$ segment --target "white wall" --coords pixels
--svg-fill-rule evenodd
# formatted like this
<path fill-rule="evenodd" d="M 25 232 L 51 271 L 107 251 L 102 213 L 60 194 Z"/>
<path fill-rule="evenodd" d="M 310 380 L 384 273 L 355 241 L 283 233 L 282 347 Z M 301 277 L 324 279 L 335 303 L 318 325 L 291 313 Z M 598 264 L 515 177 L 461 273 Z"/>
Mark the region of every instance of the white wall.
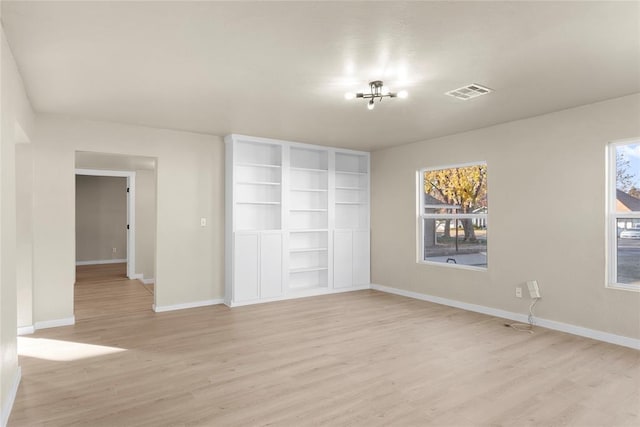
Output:
<path fill-rule="evenodd" d="M 136 273 L 143 274 L 144 279 L 151 279 L 155 278 L 155 257 L 156 207 L 156 189 L 155 182 L 156 178 L 154 170 L 136 170 L 136 177 L 135 211 L 136 219 L 136 248 L 135 265 Z"/>
<path fill-rule="evenodd" d="M 16 285 L 18 260 L 16 231 L 17 227 L 16 216 L 16 143 L 26 143 L 30 139 L 34 121 L 33 113 L 25 93 L 23 83 L 6 40 L 4 31 L 0 29 L 0 147 L 0 319 L 0 424 L 4 425 L 8 417 L 15 389 L 19 376 L 16 333 L 17 327 L 17 289 Z"/>
<path fill-rule="evenodd" d="M 127 259 L 127 178 L 119 177 L 76 175 L 75 197 L 76 233 L 76 261 L 108 261 L 114 259 Z M 112 252 L 115 247 L 116 253 Z"/>
<path fill-rule="evenodd" d="M 379 151 L 372 153 L 372 282 L 381 285 L 524 314 L 528 307 L 528 300 L 514 298 L 515 287 L 533 279 L 538 280 L 543 298 L 535 309 L 539 317 L 632 338 L 640 339 L 640 293 L 605 288 L 605 148 L 608 141 L 640 136 L 640 94 L 621 98 L 451 136 Z M 423 167 L 449 165 L 486 160 L 488 164 L 489 213 L 488 248 L 489 269 L 485 272 L 467 271 L 448 267 L 417 264 L 416 171 Z"/>
<path fill-rule="evenodd" d="M 223 238 L 224 145 L 221 138 L 214 136 L 67 118 L 49 115 L 39 115 L 33 140 L 34 156 L 34 316 L 36 321 L 42 321 L 68 318 L 73 315 L 73 293 L 75 254 L 74 229 L 74 184 L 75 150 L 152 157 L 157 158 L 156 291 L 156 305 L 163 306 L 223 298 Z M 200 217 L 208 217 L 208 227 L 200 227 Z"/>
<path fill-rule="evenodd" d="M 17 254 L 16 264 L 17 304 L 17 327 L 31 327 L 33 323 L 33 314 L 32 310 L 33 304 L 33 273 L 33 237 L 32 233 L 33 223 L 33 202 L 32 185 L 33 181 L 32 144 L 17 144 L 16 149 L 16 226 Z"/>

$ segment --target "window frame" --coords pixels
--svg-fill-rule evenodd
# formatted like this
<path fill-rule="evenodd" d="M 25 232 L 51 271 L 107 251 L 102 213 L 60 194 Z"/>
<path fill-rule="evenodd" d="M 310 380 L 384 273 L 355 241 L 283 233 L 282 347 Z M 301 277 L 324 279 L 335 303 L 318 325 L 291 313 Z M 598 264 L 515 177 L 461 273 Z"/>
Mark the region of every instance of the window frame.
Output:
<path fill-rule="evenodd" d="M 488 213 L 461 213 L 429 214 L 425 213 L 424 190 L 424 176 L 425 172 L 482 165 L 486 166 L 487 170 L 487 182 L 485 182 L 488 197 L 488 161 L 475 161 L 473 162 L 452 164 L 441 166 L 432 166 L 419 169 L 416 173 L 416 187 L 417 201 L 416 205 L 417 233 L 417 263 L 422 264 L 484 272 L 488 272 L 489 268 L 488 240 L 489 234 L 489 224 Z M 424 219 L 451 219 L 455 221 L 457 219 L 483 219 L 485 222 L 487 241 L 487 263 L 486 267 L 430 261 L 425 259 L 424 230 Z"/>
<path fill-rule="evenodd" d="M 616 211 L 617 201 L 617 147 L 625 145 L 640 144 L 640 138 L 633 138 L 621 140 L 612 141 L 607 144 L 606 151 L 606 223 L 605 244 L 606 250 L 605 287 L 611 289 L 623 290 L 636 292 L 640 292 L 640 284 L 633 284 L 617 283 L 618 246 L 617 225 L 620 218 L 633 218 L 640 219 L 640 212 L 620 212 Z"/>

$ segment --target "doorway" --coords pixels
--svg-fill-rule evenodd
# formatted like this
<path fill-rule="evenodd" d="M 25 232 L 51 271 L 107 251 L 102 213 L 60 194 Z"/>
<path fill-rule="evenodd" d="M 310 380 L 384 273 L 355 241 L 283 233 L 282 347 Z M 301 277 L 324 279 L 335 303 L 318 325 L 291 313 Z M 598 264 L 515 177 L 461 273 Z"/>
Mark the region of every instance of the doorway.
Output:
<path fill-rule="evenodd" d="M 155 302 L 155 260 L 156 188 L 155 159 L 151 158 L 101 153 L 76 152 L 76 277 L 74 289 L 74 314 L 77 320 L 106 316 L 121 316 L 125 314 L 144 312 L 152 313 L 152 308 Z"/>
<path fill-rule="evenodd" d="M 127 171 L 96 170 L 88 169 L 76 169 L 76 265 L 126 264 L 126 277 L 133 279 L 135 275 L 135 172 Z"/>

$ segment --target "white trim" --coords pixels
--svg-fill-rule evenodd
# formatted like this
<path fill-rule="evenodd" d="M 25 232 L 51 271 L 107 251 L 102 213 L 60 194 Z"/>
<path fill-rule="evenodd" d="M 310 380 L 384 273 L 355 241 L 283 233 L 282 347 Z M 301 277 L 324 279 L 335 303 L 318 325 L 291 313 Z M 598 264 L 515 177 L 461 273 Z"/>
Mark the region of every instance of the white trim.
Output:
<path fill-rule="evenodd" d="M 443 165 L 425 167 L 420 170 L 421 172 L 430 171 L 435 171 L 448 169 L 452 169 L 468 167 L 482 165 L 487 165 L 487 161 L 479 161 L 469 162 L 449 164 L 443 166 Z"/>
<path fill-rule="evenodd" d="M 35 322 L 34 326 L 36 331 L 37 330 L 57 327 L 75 325 L 75 315 L 67 318 L 58 319 Z"/>
<path fill-rule="evenodd" d="M 358 285 L 346 288 L 336 288 L 330 289 L 326 288 L 322 289 L 314 288 L 294 290 L 296 289 L 289 289 L 287 294 L 283 296 L 265 299 L 252 300 L 248 301 L 236 302 L 224 301 L 225 305 L 232 307 L 237 307 L 257 304 L 280 301 L 324 295 L 328 295 L 347 292 L 371 289 L 371 285 Z"/>
<path fill-rule="evenodd" d="M 191 302 L 165 306 L 158 306 L 155 304 L 152 305 L 153 311 L 157 313 L 185 309 L 201 307 L 214 305 L 223 304 L 225 300 L 221 299 L 215 299 Z"/>
<path fill-rule="evenodd" d="M 18 336 L 27 335 L 33 334 L 35 332 L 35 328 L 34 325 L 30 325 L 28 326 L 18 327 L 17 330 L 17 334 Z"/>
<path fill-rule="evenodd" d="M 385 286 L 382 285 L 372 284 L 371 289 L 407 297 L 449 306 L 493 316 L 526 323 L 528 319 L 527 315 L 484 306 L 466 303 L 454 300 Z M 640 339 L 632 338 L 591 329 L 556 321 L 540 318 L 535 318 L 535 324 L 538 326 L 567 333 L 601 341 L 635 349 L 640 350 Z"/>
<path fill-rule="evenodd" d="M 137 273 L 128 278 L 130 279 L 133 280 L 143 280 L 143 274 L 141 273 Z"/>
<path fill-rule="evenodd" d="M 640 285 L 636 284 L 626 284 L 614 283 L 616 284 L 611 283 L 606 285 L 606 288 L 619 290 L 626 291 L 637 292 L 635 293 L 640 292 Z"/>
<path fill-rule="evenodd" d="M 127 194 L 127 223 L 130 227 L 127 231 L 127 277 L 132 278 L 135 274 L 135 189 L 136 171 L 130 171 L 105 170 L 95 169 L 77 169 L 75 171 L 75 175 L 101 176 L 116 177 L 125 177 L 127 180 L 127 186 L 130 190 Z"/>
<path fill-rule="evenodd" d="M 7 425 L 9 418 L 17 393 L 21 380 L 21 368 L 22 367 L 18 366 L 15 373 L 12 384 L 4 401 L 2 405 L 1 425 L 4 427 Z"/>
<path fill-rule="evenodd" d="M 111 264 L 122 263 L 126 263 L 128 259 L 110 259 L 106 260 L 98 260 L 80 261 L 76 261 L 76 266 L 92 265 Z"/>
<path fill-rule="evenodd" d="M 138 279 L 144 284 L 147 285 L 151 284 L 155 284 L 155 278 L 146 278 L 148 279 L 140 278 L 142 279 Z"/>
<path fill-rule="evenodd" d="M 640 292 L 640 285 L 636 284 L 627 284 L 617 283 L 618 230 L 617 225 L 620 218 L 640 218 L 640 212 L 617 212 L 617 148 L 621 146 L 635 144 L 640 144 L 640 138 L 629 138 L 624 140 L 611 141 L 607 144 L 605 156 L 606 160 L 605 164 L 606 200 L 605 206 L 606 211 L 605 240 L 605 244 L 606 250 L 605 255 L 606 259 L 605 288 L 612 289 Z"/>
<path fill-rule="evenodd" d="M 130 176 L 135 175 L 135 171 L 123 171 L 111 170 L 93 169 L 75 168 L 75 175 L 103 176 L 118 177 L 126 177 Z"/>
<path fill-rule="evenodd" d="M 468 214 L 463 213 L 455 214 L 454 213 L 448 214 L 432 214 L 422 213 L 422 217 L 426 219 L 483 219 L 487 219 L 489 214 L 483 213 L 478 214 L 470 213 L 466 213 Z"/>
<path fill-rule="evenodd" d="M 451 220 L 456 221 L 462 219 L 481 219 L 485 221 L 487 239 L 489 236 L 489 224 L 488 213 L 425 213 L 425 206 L 431 206 L 425 203 L 425 172 L 444 170 L 478 166 L 484 166 L 486 169 L 486 179 L 485 184 L 488 188 L 488 162 L 485 160 L 475 162 L 463 163 L 441 166 L 424 167 L 416 171 L 416 180 L 417 200 L 416 207 L 417 211 L 416 244 L 416 262 L 419 264 L 434 265 L 438 264 L 445 265 L 450 268 L 484 271 L 488 271 L 488 256 L 486 267 L 468 266 L 461 264 L 451 264 L 447 263 L 430 261 L 426 259 L 424 236 L 425 232 L 424 223 L 426 219 L 437 220 Z M 439 207 L 446 209 L 460 209 L 459 205 L 445 205 Z"/>
<path fill-rule="evenodd" d="M 418 260 L 418 264 L 420 264 L 440 267 L 460 269 L 467 270 L 483 272 L 488 272 L 488 267 L 482 267 L 470 265 L 461 264 L 457 264 L 444 262 L 431 261 L 427 260 Z"/>

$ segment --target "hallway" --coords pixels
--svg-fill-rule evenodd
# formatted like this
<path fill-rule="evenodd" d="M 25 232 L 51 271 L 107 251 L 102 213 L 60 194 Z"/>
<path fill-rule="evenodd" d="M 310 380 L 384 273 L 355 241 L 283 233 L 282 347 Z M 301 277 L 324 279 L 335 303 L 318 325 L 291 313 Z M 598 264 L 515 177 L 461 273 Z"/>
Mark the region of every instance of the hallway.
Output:
<path fill-rule="evenodd" d="M 76 282 L 74 288 L 74 313 L 77 322 L 108 315 L 132 313 L 143 311 L 151 311 L 153 302 L 153 285 L 144 285 L 140 280 L 129 280 L 126 276 L 126 263 L 112 264 L 76 266 Z"/>

